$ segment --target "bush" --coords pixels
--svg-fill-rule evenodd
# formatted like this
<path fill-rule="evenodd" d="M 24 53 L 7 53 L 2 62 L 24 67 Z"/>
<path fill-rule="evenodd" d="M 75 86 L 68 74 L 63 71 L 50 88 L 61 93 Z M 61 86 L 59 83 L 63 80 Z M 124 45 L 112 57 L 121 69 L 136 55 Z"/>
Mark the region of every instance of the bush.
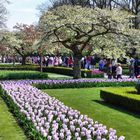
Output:
<path fill-rule="evenodd" d="M 10 64 L 11 65 L 6 65 L 2 64 L 4 65 L 0 65 L 0 70 L 27 70 L 40 71 L 40 66 L 38 65 L 16 65 L 14 66 Z M 72 68 L 62 67 L 44 67 L 43 65 L 43 71 L 46 72 L 55 73 L 71 76 L 73 76 L 73 72 Z M 102 78 L 104 77 L 103 73 L 100 72 L 98 73 L 95 72 L 95 73 L 90 70 L 88 70 L 82 69 L 81 72 L 81 77 L 86 78 L 84 77 L 89 78 Z M 123 74 L 125 75 L 129 75 L 129 72 L 128 67 L 123 69 Z"/>
<path fill-rule="evenodd" d="M 123 87 L 130 86 L 134 86 L 135 84 L 135 82 L 76 82 L 78 81 L 72 82 L 64 82 L 62 81 L 58 82 L 60 81 L 56 82 L 55 79 L 53 82 L 53 80 L 50 82 L 42 83 L 34 84 L 34 86 L 40 89 L 54 89 L 69 88 L 81 88 L 96 87 L 121 87 L 119 86 Z"/>
<path fill-rule="evenodd" d="M 14 65 L 16 66 L 10 65 L 0 65 L 0 70 L 27 70 L 40 71 L 40 66 L 36 65 Z M 73 76 L 73 70 L 72 68 L 62 67 L 44 67 L 43 65 L 43 72 L 47 72 L 61 74 L 71 76 Z M 94 71 L 82 69 L 81 72 L 81 77 L 86 78 L 84 77 L 89 78 L 103 78 L 104 76 L 105 75 L 101 72 L 96 70 Z"/>
<path fill-rule="evenodd" d="M 43 73 L 35 71 L 0 71 L 0 80 L 4 80 L 19 79 L 47 79 L 48 78 L 48 74 L 47 73 Z"/>
<path fill-rule="evenodd" d="M 0 70 L 33 70 L 37 71 L 38 70 L 39 72 L 39 68 L 40 69 L 38 65 L 14 65 L 16 66 L 10 65 L 6 65 L 2 64 L 4 65 L 0 65 Z"/>
<path fill-rule="evenodd" d="M 71 76 L 73 76 L 73 69 L 72 68 L 62 67 L 43 67 L 43 71 L 46 72 L 54 73 L 66 75 Z M 89 70 L 81 69 L 81 77 L 86 78 L 103 78 L 104 76 L 103 72 L 96 70 L 95 71 Z"/>
<path fill-rule="evenodd" d="M 123 75 L 129 75 L 129 69 L 123 69 Z"/>
<path fill-rule="evenodd" d="M 107 88 L 100 91 L 100 97 L 104 100 L 110 103 L 118 106 L 127 108 L 128 109 L 133 111 L 140 112 L 140 94 L 139 96 L 134 88 L 130 88 L 126 87 L 128 88 Z"/>

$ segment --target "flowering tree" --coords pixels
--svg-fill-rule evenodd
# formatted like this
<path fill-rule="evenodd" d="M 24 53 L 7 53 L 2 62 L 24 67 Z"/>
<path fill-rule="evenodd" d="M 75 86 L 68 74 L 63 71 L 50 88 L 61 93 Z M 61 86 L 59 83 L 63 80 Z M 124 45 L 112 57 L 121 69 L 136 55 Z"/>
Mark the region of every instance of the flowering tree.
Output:
<path fill-rule="evenodd" d="M 83 56 L 85 50 L 86 50 L 87 46 L 91 46 L 91 51 L 93 50 L 94 44 L 93 45 L 89 45 L 91 41 L 97 38 L 98 37 L 102 38 L 102 36 L 104 36 L 108 34 L 113 37 L 115 38 L 119 36 L 120 40 L 121 39 L 125 37 L 128 37 L 127 33 L 129 30 L 129 17 L 128 13 L 115 9 L 111 11 L 107 10 L 95 9 L 87 8 L 83 8 L 79 6 L 62 6 L 55 9 L 46 12 L 41 16 L 40 21 L 40 28 L 44 29 L 46 36 L 44 35 L 43 39 L 45 38 L 48 42 L 48 40 L 52 42 L 53 43 L 60 43 L 66 48 L 72 51 L 73 52 L 74 62 L 74 77 L 75 79 L 80 78 L 81 74 L 81 63 L 80 61 Z"/>
<path fill-rule="evenodd" d="M 16 30 L 16 32 L 11 33 L 7 36 L 6 37 L 8 43 L 9 41 L 9 47 L 12 47 L 22 58 L 22 65 L 25 65 L 26 64 L 26 60 L 27 56 L 28 56 L 34 52 L 34 48 L 32 46 L 37 36 L 37 34 L 36 27 L 34 25 L 18 24 L 14 27 Z"/>
<path fill-rule="evenodd" d="M 43 56 L 46 55 L 47 51 L 48 53 L 48 47 L 46 43 L 47 42 L 45 42 L 41 39 L 39 37 L 37 38 L 36 39 L 34 42 L 32 47 L 36 50 L 36 52 L 40 57 L 40 70 L 42 73 L 42 66 Z"/>
<path fill-rule="evenodd" d="M 7 20 L 6 16 L 8 12 L 7 11 L 5 4 L 9 3 L 9 1 L 5 0 L 0 0 L 0 28 L 4 27 L 5 25 L 6 20 Z"/>
<path fill-rule="evenodd" d="M 4 56 L 9 53 L 7 45 L 5 43 L 4 44 L 2 40 L 0 40 L 0 54 L 2 62 L 4 62 Z"/>

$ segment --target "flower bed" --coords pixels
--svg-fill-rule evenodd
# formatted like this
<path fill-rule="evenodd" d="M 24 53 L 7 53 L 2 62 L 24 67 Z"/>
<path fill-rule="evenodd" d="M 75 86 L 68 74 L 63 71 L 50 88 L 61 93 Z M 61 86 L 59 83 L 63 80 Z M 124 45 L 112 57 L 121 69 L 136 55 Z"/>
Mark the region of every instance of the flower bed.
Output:
<path fill-rule="evenodd" d="M 1 83 L 2 89 L 6 92 L 1 92 L 6 101 L 10 108 L 13 112 L 18 118 L 19 121 L 21 121 L 26 131 L 31 138 L 31 139 L 40 140 L 38 139 L 47 140 L 59 140 L 63 139 L 70 140 L 70 139 L 75 140 L 86 140 L 84 139 L 91 140 L 95 139 L 101 140 L 99 139 L 106 140 L 124 140 L 124 136 L 118 137 L 117 138 L 116 132 L 117 131 L 111 128 L 107 130 L 106 126 L 97 122 L 96 120 L 95 123 L 92 119 L 85 115 L 83 115 L 78 111 L 64 105 L 63 103 L 56 99 L 49 96 L 36 88 L 31 86 L 29 83 L 33 83 L 33 79 L 32 81 L 6 81 Z M 34 81 L 35 83 L 40 82 L 38 81 Z"/>
<path fill-rule="evenodd" d="M 97 69 L 93 69 L 95 70 L 82 70 L 81 74 L 82 72 L 82 77 L 87 78 L 104 78 L 104 72 L 101 71 Z"/>
<path fill-rule="evenodd" d="M 80 79 L 78 80 L 43 80 L 33 81 L 29 81 L 35 86 L 40 89 L 49 89 L 54 88 L 52 89 L 59 88 L 78 88 L 95 87 L 119 87 L 123 86 L 121 87 L 131 86 L 135 86 L 136 79 L 125 79 L 119 80 L 111 79 L 113 80 L 107 79 Z"/>
<path fill-rule="evenodd" d="M 118 106 L 127 108 L 128 109 L 133 111 L 140 112 L 140 95 L 138 95 L 136 90 L 135 89 L 135 88 L 126 87 L 124 88 L 107 88 L 103 90 L 100 91 L 100 97 L 104 100 L 110 103 Z"/>

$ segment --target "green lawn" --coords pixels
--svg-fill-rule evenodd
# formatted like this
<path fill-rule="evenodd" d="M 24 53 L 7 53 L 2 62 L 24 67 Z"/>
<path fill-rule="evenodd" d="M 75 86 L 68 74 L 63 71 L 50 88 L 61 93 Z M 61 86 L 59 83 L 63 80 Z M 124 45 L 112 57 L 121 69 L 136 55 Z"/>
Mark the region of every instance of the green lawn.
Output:
<path fill-rule="evenodd" d="M 48 93 L 48 94 L 55 97 L 61 101 L 65 103 L 65 105 L 69 106 L 80 111 L 81 111 L 82 114 L 87 114 L 87 115 L 95 120 L 99 121 L 99 122 L 104 124 L 108 126 L 106 127 L 111 127 L 117 130 L 119 136 L 120 135 L 124 135 L 126 138 L 126 140 L 139 140 L 140 138 L 140 132 L 139 134 L 140 128 L 140 115 L 137 115 L 128 111 L 113 106 L 103 102 L 100 98 L 100 88 L 85 88 L 87 89 L 82 88 L 80 89 L 48 89 L 44 91 Z"/>
<path fill-rule="evenodd" d="M 72 77 L 70 76 L 60 74 L 50 73 L 46 73 L 48 74 L 48 78 L 51 79 L 55 79 L 59 80 L 64 79 L 72 79 Z"/>
<path fill-rule="evenodd" d="M 0 140 L 25 140 L 27 139 L 22 130 L 18 125 L 11 113 L 9 112 L 7 107 L 5 103 L 4 102 L 0 96 Z"/>

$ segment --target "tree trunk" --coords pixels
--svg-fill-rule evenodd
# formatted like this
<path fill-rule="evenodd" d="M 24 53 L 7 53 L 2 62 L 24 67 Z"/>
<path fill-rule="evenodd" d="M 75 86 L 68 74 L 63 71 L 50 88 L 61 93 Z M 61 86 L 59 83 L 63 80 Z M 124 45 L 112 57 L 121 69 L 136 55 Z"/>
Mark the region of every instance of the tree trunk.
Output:
<path fill-rule="evenodd" d="M 1 60 L 2 58 L 2 63 L 6 63 L 4 61 L 4 55 L 2 55 Z"/>
<path fill-rule="evenodd" d="M 22 56 L 22 65 L 26 65 L 26 59 L 27 57 L 26 56 Z"/>
<path fill-rule="evenodd" d="M 40 56 L 40 72 L 42 72 L 43 71 L 42 66 L 42 62 L 43 58 L 41 54 Z"/>
<path fill-rule="evenodd" d="M 139 19 L 138 15 L 136 15 L 134 23 L 135 29 L 139 29 Z"/>
<path fill-rule="evenodd" d="M 80 56 L 75 54 L 73 57 L 74 58 L 73 67 L 73 78 L 76 79 L 80 79 L 81 77 L 81 63 L 82 55 L 80 55 Z"/>
<path fill-rule="evenodd" d="M 15 66 L 15 55 L 13 55 L 13 66 Z"/>

